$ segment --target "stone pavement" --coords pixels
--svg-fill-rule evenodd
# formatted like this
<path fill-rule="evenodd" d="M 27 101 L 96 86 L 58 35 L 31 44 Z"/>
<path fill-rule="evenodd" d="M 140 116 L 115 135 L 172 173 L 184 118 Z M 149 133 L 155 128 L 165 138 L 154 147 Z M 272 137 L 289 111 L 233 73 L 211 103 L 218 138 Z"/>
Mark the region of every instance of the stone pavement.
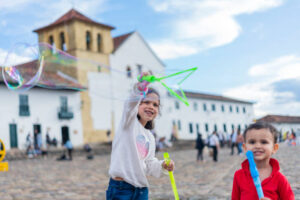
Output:
<path fill-rule="evenodd" d="M 34 200 L 38 199 L 45 200 L 105 200 L 105 192 L 108 181 L 109 154 L 101 156 L 96 156 L 94 160 L 88 160 L 83 156 L 76 157 L 71 161 L 57 161 L 52 156 L 46 159 L 18 160 L 9 162 L 10 168 L 10 172 L 0 172 L 0 200 Z M 176 162 L 176 167 L 174 175 L 176 180 L 178 191 L 181 199 L 198 200 L 203 199 L 207 200 L 230 199 L 234 171 L 240 168 L 240 163 L 246 157 L 237 155 L 229 156 L 229 149 L 221 149 L 218 163 L 212 162 L 206 151 L 204 158 L 206 162 L 202 163 L 195 162 L 196 154 L 196 150 L 187 150 L 170 152 L 170 157 Z M 289 180 L 297 200 L 300 200 L 300 146 L 296 147 L 288 147 L 282 144 L 279 151 L 275 157 L 279 159 L 281 166 L 281 170 Z M 168 176 L 164 175 L 160 178 L 149 178 L 150 185 L 150 192 L 149 199 L 174 199 Z M 162 153 L 158 153 L 158 158 L 162 159 Z"/>

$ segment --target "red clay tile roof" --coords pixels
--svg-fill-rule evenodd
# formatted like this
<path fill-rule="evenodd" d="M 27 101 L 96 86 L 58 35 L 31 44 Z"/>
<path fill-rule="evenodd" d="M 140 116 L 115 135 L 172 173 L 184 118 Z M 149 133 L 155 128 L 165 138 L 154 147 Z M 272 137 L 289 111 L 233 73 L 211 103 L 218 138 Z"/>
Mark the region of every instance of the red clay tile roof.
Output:
<path fill-rule="evenodd" d="M 87 88 L 78 83 L 75 78 L 71 78 L 71 76 L 64 73 L 64 71 L 61 72 L 60 69 L 63 67 L 58 65 L 60 64 L 51 63 L 51 64 L 46 63 L 43 70 L 39 80 L 35 87 L 37 87 L 55 89 L 83 90 L 87 89 Z M 38 70 L 38 64 L 37 60 L 33 61 L 18 65 L 17 67 L 20 72 L 25 80 L 28 80 L 35 76 Z M 68 73 L 73 75 L 76 69 L 74 68 L 68 67 Z M 3 77 L 2 74 L 2 69 L 0 72 L 0 83 L 4 83 Z M 63 76 L 59 74 L 66 74 L 65 76 Z M 11 84 L 14 81 L 10 81 Z M 70 77 L 70 78 L 66 78 L 66 77 Z"/>
<path fill-rule="evenodd" d="M 135 32 L 129 32 L 131 33 L 124 34 L 113 38 L 114 47 L 114 51 L 116 51 L 120 46 L 130 35 L 134 33 Z"/>
<path fill-rule="evenodd" d="M 34 32 L 38 32 L 52 27 L 57 25 L 65 23 L 76 19 L 85 22 L 90 23 L 104 27 L 111 29 L 115 29 L 114 27 L 100 23 L 96 22 L 85 16 L 76 10 L 74 9 L 72 9 L 69 11 L 61 17 L 54 22 L 49 25 L 46 26 L 38 29 L 34 30 Z"/>
<path fill-rule="evenodd" d="M 274 115 L 269 115 L 265 116 L 257 120 L 257 122 L 261 122 L 278 123 L 300 123 L 300 116 L 290 116 Z"/>
<path fill-rule="evenodd" d="M 240 100 L 230 98 L 222 96 L 208 94 L 185 91 L 184 90 L 186 97 L 192 98 L 203 99 L 215 100 L 218 101 L 222 101 L 238 103 L 249 104 L 253 104 L 253 102 L 242 101 Z"/>

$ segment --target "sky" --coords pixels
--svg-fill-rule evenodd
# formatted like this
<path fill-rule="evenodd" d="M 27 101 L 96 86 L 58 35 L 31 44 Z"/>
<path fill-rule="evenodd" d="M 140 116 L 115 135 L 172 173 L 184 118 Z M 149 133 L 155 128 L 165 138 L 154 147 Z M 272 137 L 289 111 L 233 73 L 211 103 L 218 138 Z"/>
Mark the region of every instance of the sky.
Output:
<path fill-rule="evenodd" d="M 146 0 L 130 0 L 126 1 L 116 0 L 45 0 L 41 1 L 31 0 L 0 0 L 0 64 L 3 63 L 8 50 L 16 43 L 23 42 L 30 44 L 37 44 L 37 34 L 32 32 L 35 29 L 48 25 L 73 8 L 95 21 L 117 27 L 112 32 L 112 36 L 116 36 L 137 30 L 149 44 L 157 55 L 166 64 L 166 71 L 182 70 L 194 67 L 199 68 L 182 86 L 185 90 L 226 96 L 248 101 L 254 102 L 255 117 L 261 117 L 267 114 L 294 115 L 300 116 L 300 28 L 299 24 L 300 18 L 300 1 L 294 0 Z"/>

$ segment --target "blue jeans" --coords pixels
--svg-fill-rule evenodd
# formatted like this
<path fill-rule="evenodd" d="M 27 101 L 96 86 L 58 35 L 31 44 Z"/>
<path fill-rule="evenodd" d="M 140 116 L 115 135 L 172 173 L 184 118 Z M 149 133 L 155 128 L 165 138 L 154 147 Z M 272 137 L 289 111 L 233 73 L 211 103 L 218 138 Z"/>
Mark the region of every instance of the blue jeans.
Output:
<path fill-rule="evenodd" d="M 106 192 L 106 200 L 148 200 L 148 188 L 146 187 L 139 188 L 132 185 L 124 181 L 118 181 L 111 179 L 110 178 L 109 185 L 109 186 Z"/>

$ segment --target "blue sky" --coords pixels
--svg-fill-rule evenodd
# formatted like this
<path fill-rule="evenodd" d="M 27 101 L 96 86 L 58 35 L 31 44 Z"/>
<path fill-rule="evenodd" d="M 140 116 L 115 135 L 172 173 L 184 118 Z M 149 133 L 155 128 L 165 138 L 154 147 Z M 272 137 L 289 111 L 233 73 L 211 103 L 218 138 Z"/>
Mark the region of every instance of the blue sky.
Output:
<path fill-rule="evenodd" d="M 80 0 L 45 0 L 41 1 L 29 0 L 20 0 L 8 1 L 0 0 L 0 63 L 2 62 L 7 50 L 17 42 L 25 42 L 34 45 L 37 41 L 37 35 L 32 30 L 49 24 L 71 9 L 73 4 L 75 9 L 96 21 L 117 27 L 112 33 L 115 36 L 135 30 L 140 33 L 166 65 L 167 70 L 176 69 L 181 70 L 197 66 L 199 70 L 183 85 L 183 89 L 229 96 L 235 98 L 257 102 L 254 107 L 256 116 L 268 114 L 299 115 L 300 111 L 300 98 L 299 94 L 300 88 L 300 28 L 299 24 L 300 16 L 300 1 L 292 0 L 159 0 L 131 0 L 127 1 L 99 0 L 84 1 Z"/>

